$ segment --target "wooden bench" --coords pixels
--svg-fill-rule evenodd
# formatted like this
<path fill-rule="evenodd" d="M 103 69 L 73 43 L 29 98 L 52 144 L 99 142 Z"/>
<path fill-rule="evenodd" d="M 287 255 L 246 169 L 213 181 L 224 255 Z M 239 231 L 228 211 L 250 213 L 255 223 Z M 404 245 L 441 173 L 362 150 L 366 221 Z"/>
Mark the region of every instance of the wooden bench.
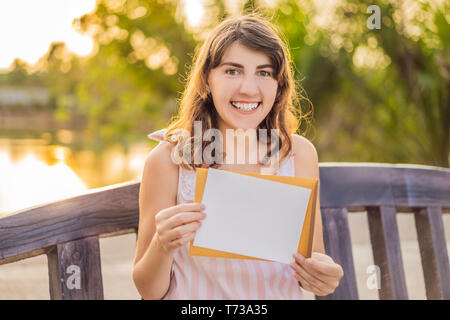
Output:
<path fill-rule="evenodd" d="M 450 299 L 450 272 L 442 214 L 450 212 L 450 169 L 422 166 L 345 163 L 320 163 L 321 207 L 326 251 L 344 268 L 345 275 L 336 291 L 323 299 L 359 299 L 358 294 L 347 213 L 357 211 L 367 211 L 374 261 L 381 271 L 380 299 L 408 299 L 396 218 L 397 212 L 408 212 L 414 214 L 428 299 Z M 84 195 L 27 209 L 13 215 L 0 219 L 0 265 L 44 254 L 48 257 L 50 299 L 103 299 L 103 291 L 99 244 L 99 238 L 137 232 L 138 222 L 138 203 L 139 183 L 133 182 L 94 190 Z"/>

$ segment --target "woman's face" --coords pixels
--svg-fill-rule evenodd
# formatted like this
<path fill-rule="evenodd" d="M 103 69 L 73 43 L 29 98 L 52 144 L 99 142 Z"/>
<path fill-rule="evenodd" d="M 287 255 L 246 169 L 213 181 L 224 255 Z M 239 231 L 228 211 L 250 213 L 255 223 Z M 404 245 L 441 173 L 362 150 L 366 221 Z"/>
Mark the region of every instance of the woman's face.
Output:
<path fill-rule="evenodd" d="M 208 78 L 208 83 L 216 110 L 218 114 L 219 129 L 223 131 L 228 128 L 233 129 L 243 128 L 244 130 L 252 128 L 256 129 L 265 118 L 273 106 L 276 96 L 278 83 L 273 77 L 273 67 L 268 56 L 261 52 L 252 50 L 244 46 L 238 42 L 234 42 L 225 52 L 219 65 L 210 71 Z"/>

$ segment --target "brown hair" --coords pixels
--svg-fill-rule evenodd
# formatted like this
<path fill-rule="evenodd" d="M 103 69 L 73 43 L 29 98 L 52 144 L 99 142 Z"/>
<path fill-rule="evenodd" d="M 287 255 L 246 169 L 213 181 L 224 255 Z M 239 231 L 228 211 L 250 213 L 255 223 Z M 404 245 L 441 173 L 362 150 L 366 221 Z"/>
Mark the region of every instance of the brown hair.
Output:
<path fill-rule="evenodd" d="M 300 110 L 296 110 L 296 106 L 299 102 L 291 65 L 291 57 L 286 45 L 281 39 L 281 34 L 273 24 L 254 14 L 228 18 L 213 29 L 206 40 L 194 56 L 194 63 L 190 72 L 185 90 L 180 101 L 180 108 L 178 114 L 169 125 L 165 134 L 164 139 L 176 145 L 180 151 L 188 139 L 179 135 L 179 129 L 187 130 L 190 134 L 190 139 L 194 139 L 194 121 L 202 121 L 202 135 L 206 130 L 217 127 L 217 112 L 214 107 L 211 95 L 207 91 L 207 79 L 210 71 L 219 65 L 227 48 L 236 41 L 249 48 L 266 54 L 274 66 L 273 77 L 278 81 L 278 88 L 273 107 L 266 117 L 259 125 L 257 129 L 267 129 L 269 133 L 267 141 L 269 154 L 271 145 L 270 136 L 271 129 L 278 129 L 280 133 L 279 139 L 280 163 L 292 150 L 291 134 L 295 133 L 299 127 Z M 192 164 L 180 163 L 185 169 L 206 166 L 205 164 Z M 194 144 L 191 142 L 191 159 L 194 159 Z M 203 141 L 202 145 L 203 149 L 211 142 Z M 210 166 L 217 167 L 218 163 Z"/>

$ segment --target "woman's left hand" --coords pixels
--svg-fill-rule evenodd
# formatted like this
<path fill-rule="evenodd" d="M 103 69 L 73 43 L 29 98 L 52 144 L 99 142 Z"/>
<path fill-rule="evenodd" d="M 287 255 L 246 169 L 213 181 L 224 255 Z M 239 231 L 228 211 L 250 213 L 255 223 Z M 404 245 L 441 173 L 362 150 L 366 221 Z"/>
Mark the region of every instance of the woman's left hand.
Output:
<path fill-rule="evenodd" d="M 336 264 L 330 256 L 317 252 L 313 252 L 312 257 L 307 259 L 299 254 L 298 253 L 294 254 L 295 261 L 291 263 L 291 267 L 294 271 L 294 276 L 300 283 L 302 287 L 318 296 L 325 296 L 334 292 L 344 274 L 342 267 L 338 264 Z"/>

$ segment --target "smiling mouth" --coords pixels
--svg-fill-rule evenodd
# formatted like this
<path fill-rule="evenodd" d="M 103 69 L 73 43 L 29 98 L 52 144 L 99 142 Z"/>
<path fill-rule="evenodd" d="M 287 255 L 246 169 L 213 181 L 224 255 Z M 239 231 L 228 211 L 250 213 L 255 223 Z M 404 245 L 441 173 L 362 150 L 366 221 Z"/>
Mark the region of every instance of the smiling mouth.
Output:
<path fill-rule="evenodd" d="M 244 103 L 240 102 L 231 101 L 230 104 L 236 109 L 240 111 L 249 112 L 254 110 L 258 108 L 261 104 L 261 102 Z"/>

